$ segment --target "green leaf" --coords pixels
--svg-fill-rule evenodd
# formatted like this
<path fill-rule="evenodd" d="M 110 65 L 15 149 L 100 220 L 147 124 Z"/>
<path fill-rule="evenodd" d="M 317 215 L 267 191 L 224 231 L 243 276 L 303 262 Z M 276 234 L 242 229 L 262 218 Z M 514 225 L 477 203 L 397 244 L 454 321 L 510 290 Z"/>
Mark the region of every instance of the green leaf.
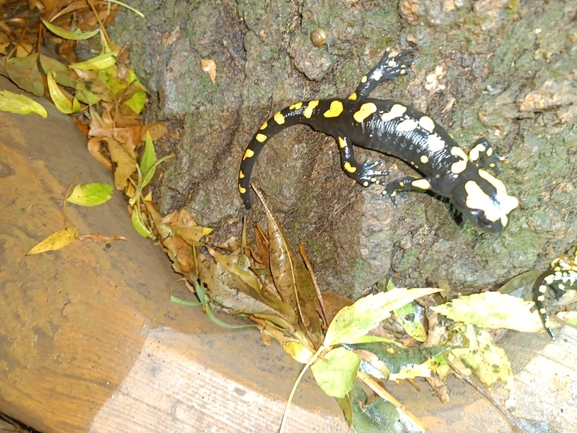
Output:
<path fill-rule="evenodd" d="M 485 292 L 485 293 L 463 296 L 442 305 L 430 307 L 436 312 L 456 321 L 474 325 L 479 327 L 497 329 L 504 328 L 527 332 L 537 332 L 542 330 L 542 323 L 538 315 L 530 312 L 533 303 L 522 299 L 496 292 Z"/>
<path fill-rule="evenodd" d="M 132 210 L 131 220 L 134 227 L 138 233 L 142 236 L 146 238 L 150 238 L 155 239 L 151 231 L 145 223 L 144 219 L 145 217 L 137 207 L 134 207 Z"/>
<path fill-rule="evenodd" d="M 356 383 L 352 393 L 352 430 L 357 433 L 421 433 L 425 431 L 394 405 L 380 397 L 375 398 L 369 404 L 367 395 L 357 383 Z"/>
<path fill-rule="evenodd" d="M 360 359 L 353 353 L 343 348 L 339 347 L 327 353 L 315 363 L 311 366 L 311 370 L 319 387 L 328 395 L 339 398 L 343 398 L 353 388 L 360 363 Z"/>
<path fill-rule="evenodd" d="M 373 295 L 369 295 L 356 301 L 352 306 L 345 307 L 339 311 L 329 326 L 325 338 L 323 345 L 327 346 L 353 342 L 361 336 L 365 335 L 382 321 L 390 316 L 390 311 L 398 308 L 420 297 L 430 294 L 438 292 L 440 289 L 432 288 L 423 288 L 419 289 L 398 289 L 384 293 L 383 292 Z"/>
<path fill-rule="evenodd" d="M 40 97 L 44 96 L 44 85 L 42 76 L 38 68 L 38 53 L 34 53 L 22 58 L 10 58 L 6 63 L 6 71 L 9 77 L 18 87 Z"/>
<path fill-rule="evenodd" d="M 142 91 L 139 91 L 126 101 L 125 100 L 125 104 L 133 110 L 136 114 L 140 114 L 145 105 L 147 97 L 146 92 Z"/>
<path fill-rule="evenodd" d="M 422 347 L 407 348 L 395 342 L 389 342 L 385 343 L 351 344 L 343 344 L 343 347 L 356 353 L 362 359 L 361 370 L 379 379 L 388 378 L 392 380 L 412 378 L 419 376 L 429 377 L 431 370 L 431 359 L 440 354 L 446 352 L 451 349 L 444 347 L 434 347 L 430 348 Z"/>
<path fill-rule="evenodd" d="M 195 291 L 206 312 L 208 317 L 216 324 L 224 328 L 231 329 L 238 329 L 250 327 L 256 327 L 256 325 L 235 325 L 229 324 L 217 318 L 212 311 L 207 298 L 205 289 L 195 280 Z"/>
<path fill-rule="evenodd" d="M 142 184 L 142 189 L 150 182 L 153 177 L 155 173 L 155 165 L 156 157 L 155 153 L 154 144 L 151 137 L 149 131 L 146 134 L 144 151 L 139 165 L 140 171 L 142 173 L 145 175 Z"/>
<path fill-rule="evenodd" d="M 80 184 L 75 187 L 67 201 L 82 206 L 87 206 L 87 207 L 99 205 L 105 203 L 111 198 L 115 186 L 98 183 L 92 183 L 90 184 Z"/>
<path fill-rule="evenodd" d="M 7 90 L 2 90 L 0 93 L 0 110 L 20 114 L 29 114 L 34 113 L 46 118 L 48 114 L 45 108 L 37 102 L 26 96 L 11 92 Z"/>
<path fill-rule="evenodd" d="M 91 38 L 99 33 L 101 29 L 96 29 L 92 31 L 88 32 L 83 32 L 78 29 L 73 31 L 65 29 L 50 23 L 43 19 L 41 20 L 44 24 L 51 32 L 64 39 L 71 40 L 85 40 Z"/>
<path fill-rule="evenodd" d="M 200 302 L 187 301 L 172 295 L 170 297 L 170 301 L 184 306 L 189 306 L 196 307 L 202 305 L 202 303 Z"/>
<path fill-rule="evenodd" d="M 99 55 L 83 62 L 75 63 L 68 66 L 72 69 L 87 70 L 102 70 L 115 65 L 116 61 L 116 56 L 118 53 L 116 50 L 115 52 L 107 53 Z"/>
<path fill-rule="evenodd" d="M 424 327 L 423 320 L 423 314 L 419 314 L 418 311 L 423 311 L 423 309 L 417 310 L 413 304 L 414 303 L 408 303 L 402 307 L 394 310 L 394 314 L 398 323 L 402 326 L 407 334 L 419 342 L 423 342 L 427 340 L 427 333 Z M 386 290 L 389 291 L 396 289 L 391 279 L 389 279 L 386 285 Z M 383 290 L 383 282 L 378 282 L 379 289 Z"/>

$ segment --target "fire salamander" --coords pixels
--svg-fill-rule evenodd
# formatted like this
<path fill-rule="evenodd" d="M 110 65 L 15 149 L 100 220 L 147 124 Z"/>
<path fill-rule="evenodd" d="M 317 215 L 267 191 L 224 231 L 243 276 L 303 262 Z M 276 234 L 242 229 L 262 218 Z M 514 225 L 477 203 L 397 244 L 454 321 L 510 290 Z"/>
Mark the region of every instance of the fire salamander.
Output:
<path fill-rule="evenodd" d="M 390 100 L 372 99 L 368 97 L 371 91 L 382 82 L 406 73 L 413 62 L 408 56 L 411 50 L 405 50 L 395 55 L 388 49 L 380 62 L 361 81 L 355 91 L 346 99 L 313 100 L 296 103 L 278 112 L 261 126 L 255 134 L 247 147 L 240 167 L 238 187 L 246 208 L 250 209 L 249 189 L 251 173 L 259 153 L 272 137 L 286 128 L 299 124 L 306 124 L 316 130 L 332 136 L 337 140 L 341 159 L 341 165 L 346 174 L 363 186 L 380 183 L 379 178 L 388 174 L 375 169 L 379 162 L 358 163 L 354 157 L 353 145 L 373 150 L 396 157 L 410 164 L 414 169 L 423 174 L 423 178 L 407 177 L 387 183 L 384 193 L 389 196 L 396 208 L 396 194 L 409 190 L 428 191 L 450 198 L 455 207 L 480 229 L 489 232 L 500 232 L 507 226 L 509 213 L 518 206 L 518 198 L 508 195 L 504 184 L 485 169 L 492 168 L 496 174 L 500 174 L 497 163 L 500 159 L 487 140 L 483 138 L 477 140 L 468 155 L 456 143 L 446 131 L 430 117 L 409 106 Z"/>
<path fill-rule="evenodd" d="M 546 292 L 549 288 L 553 289 L 555 299 L 559 299 L 565 294 L 567 289 L 577 290 L 577 250 L 573 260 L 565 256 L 561 256 L 555 259 L 551 264 L 551 269 L 540 276 L 536 281 L 533 287 L 533 296 L 535 304 L 544 326 L 551 338 L 555 339 L 552 329 L 547 325 L 548 315 L 544 304 Z"/>

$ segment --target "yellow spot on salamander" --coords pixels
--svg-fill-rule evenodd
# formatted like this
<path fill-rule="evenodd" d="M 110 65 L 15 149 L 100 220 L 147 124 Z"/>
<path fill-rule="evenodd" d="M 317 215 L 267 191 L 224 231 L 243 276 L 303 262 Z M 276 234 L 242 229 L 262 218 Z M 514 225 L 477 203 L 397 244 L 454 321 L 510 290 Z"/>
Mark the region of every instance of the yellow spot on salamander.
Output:
<path fill-rule="evenodd" d="M 282 113 L 281 112 L 277 112 L 274 116 L 274 120 L 275 120 L 277 124 L 281 125 L 285 123 L 285 119 Z"/>
<path fill-rule="evenodd" d="M 244 188 L 239 184 L 238 186 L 239 190 L 239 191 L 241 194 L 245 194 L 246 193 L 246 189 Z"/>
<path fill-rule="evenodd" d="M 338 117 L 343 111 L 343 105 L 341 101 L 336 100 L 331 102 L 330 108 L 322 115 L 327 118 L 331 118 Z"/>
<path fill-rule="evenodd" d="M 350 173 L 353 173 L 357 171 L 356 167 L 353 167 L 349 162 L 345 162 L 344 166 L 343 166 L 346 171 Z"/>
<path fill-rule="evenodd" d="M 244 160 L 253 156 L 254 156 L 254 151 L 250 149 L 246 149 L 243 159 Z"/>
<path fill-rule="evenodd" d="M 487 151 L 486 147 L 482 144 L 477 144 L 474 148 L 470 150 L 469 154 L 469 158 L 472 162 L 477 161 L 480 157 L 481 153 Z"/>
<path fill-rule="evenodd" d="M 543 295 L 541 295 L 537 297 L 537 300 L 543 302 L 545 298 Z"/>
<path fill-rule="evenodd" d="M 261 133 L 257 134 L 255 138 L 256 138 L 256 140 L 262 143 L 263 142 L 267 139 L 267 136 L 263 134 L 259 134 Z"/>
<path fill-rule="evenodd" d="M 426 155 L 422 155 L 420 158 L 421 163 L 426 164 L 429 160 L 429 159 Z"/>
<path fill-rule="evenodd" d="M 538 289 L 540 293 L 545 293 L 547 291 L 547 287 L 544 285 L 539 286 L 539 289 Z"/>
<path fill-rule="evenodd" d="M 409 118 L 397 125 L 396 131 L 398 132 L 411 131 L 415 130 L 418 124 L 414 119 Z"/>
<path fill-rule="evenodd" d="M 395 104 L 391 107 L 390 111 L 381 115 L 381 119 L 386 122 L 390 121 L 396 118 L 400 117 L 406 112 L 407 108 L 407 107 L 404 106 L 399 104 Z"/>
<path fill-rule="evenodd" d="M 435 127 L 434 121 L 429 117 L 428 116 L 424 116 L 419 119 L 419 125 L 424 129 L 432 133 Z"/>
<path fill-rule="evenodd" d="M 377 111 L 377 108 L 375 104 L 371 102 L 367 103 L 364 103 L 357 112 L 353 114 L 353 119 L 359 123 L 361 123 L 368 117 L 373 113 Z"/>
<path fill-rule="evenodd" d="M 339 136 L 338 139 L 339 146 L 340 148 L 344 148 L 346 147 L 346 143 L 343 138 Z"/>
<path fill-rule="evenodd" d="M 304 117 L 309 118 L 312 116 L 314 108 L 315 108 L 318 106 L 319 102 L 318 100 L 313 100 L 309 102 L 306 109 L 305 109 L 303 113 Z"/>
<path fill-rule="evenodd" d="M 297 102 L 299 103 L 296 103 L 292 105 L 290 105 L 289 109 L 292 110 L 297 110 L 301 108 L 303 104 L 302 102 Z"/>
<path fill-rule="evenodd" d="M 357 95 L 355 92 L 351 94 L 348 98 L 350 100 L 357 100 Z"/>
<path fill-rule="evenodd" d="M 363 76 L 361 79 L 361 83 L 365 83 L 367 80 L 367 76 Z"/>
<path fill-rule="evenodd" d="M 242 179 L 246 176 L 244 174 L 241 170 L 239 173 L 239 178 Z"/>
<path fill-rule="evenodd" d="M 456 162 L 451 165 L 451 172 L 454 174 L 459 174 L 463 172 L 466 168 L 467 165 L 467 161 L 463 160 Z"/>
<path fill-rule="evenodd" d="M 545 315 L 547 313 L 546 309 L 543 308 L 539 310 L 540 314 Z"/>
<path fill-rule="evenodd" d="M 428 180 L 426 179 L 417 179 L 411 183 L 412 186 L 420 189 L 427 190 L 431 188 L 431 186 Z"/>
<path fill-rule="evenodd" d="M 464 151 L 459 146 L 455 146 L 451 148 L 450 153 L 454 156 L 458 156 L 461 160 L 452 164 L 451 168 L 451 172 L 455 174 L 459 174 L 463 172 L 466 168 L 468 160 L 468 158 Z"/>
<path fill-rule="evenodd" d="M 263 130 L 267 128 L 268 126 L 268 122 L 265 122 L 261 125 L 260 130 Z"/>

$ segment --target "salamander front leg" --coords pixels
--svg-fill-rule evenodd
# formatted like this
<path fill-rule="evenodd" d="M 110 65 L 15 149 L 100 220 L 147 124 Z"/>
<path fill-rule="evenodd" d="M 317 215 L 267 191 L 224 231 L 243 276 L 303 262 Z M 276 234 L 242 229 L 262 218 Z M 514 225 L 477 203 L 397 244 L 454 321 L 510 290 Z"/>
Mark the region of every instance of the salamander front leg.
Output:
<path fill-rule="evenodd" d="M 381 161 L 372 162 L 366 161 L 363 163 L 358 163 L 354 157 L 353 144 L 347 137 L 338 137 L 339 150 L 341 158 L 341 167 L 349 177 L 353 179 L 363 186 L 367 187 L 372 184 L 380 184 L 380 179 L 378 178 L 388 175 L 389 172 L 377 170 L 376 167 L 380 165 Z"/>
<path fill-rule="evenodd" d="M 469 160 L 475 164 L 478 167 L 483 169 L 492 168 L 498 176 L 501 173 L 498 164 L 502 159 L 494 150 L 489 141 L 486 138 L 482 137 L 475 141 L 473 147 L 469 153 Z"/>
<path fill-rule="evenodd" d="M 412 51 L 412 49 L 405 50 L 393 56 L 388 48 L 383 57 L 377 65 L 366 75 L 362 79 L 355 92 L 348 98 L 353 100 L 365 98 L 369 95 L 372 90 L 381 83 L 386 80 L 393 80 L 399 75 L 408 73 L 413 60 L 407 57 Z"/>
<path fill-rule="evenodd" d="M 405 177 L 388 183 L 384 192 L 391 200 L 395 209 L 397 206 L 396 198 L 399 197 L 406 198 L 407 196 L 403 191 L 423 191 L 430 190 L 431 186 L 430 181 L 425 178 L 421 178 Z"/>

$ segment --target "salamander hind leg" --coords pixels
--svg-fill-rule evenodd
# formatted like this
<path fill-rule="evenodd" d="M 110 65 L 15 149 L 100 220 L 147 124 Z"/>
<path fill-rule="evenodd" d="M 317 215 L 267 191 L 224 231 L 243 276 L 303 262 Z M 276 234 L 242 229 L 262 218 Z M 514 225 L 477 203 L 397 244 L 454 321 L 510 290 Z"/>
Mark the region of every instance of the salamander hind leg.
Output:
<path fill-rule="evenodd" d="M 383 57 L 377 65 L 366 75 L 362 79 L 354 93 L 348 99 L 362 99 L 367 97 L 373 89 L 385 80 L 394 80 L 398 75 L 402 75 L 408 73 L 414 60 L 408 57 L 413 49 L 408 49 L 394 55 L 390 50 L 386 51 Z"/>
<path fill-rule="evenodd" d="M 502 159 L 494 150 L 494 149 L 490 143 L 486 138 L 482 137 L 474 142 L 473 147 L 469 152 L 468 159 L 479 168 L 485 169 L 492 168 L 498 176 L 501 173 L 498 164 Z"/>
<path fill-rule="evenodd" d="M 348 138 L 339 136 L 338 138 L 340 157 L 341 155 L 341 166 L 343 170 L 348 176 L 356 181 L 361 185 L 366 187 L 372 184 L 377 184 L 381 183 L 379 178 L 388 175 L 388 172 L 375 169 L 383 162 L 379 161 L 373 162 L 366 161 L 362 163 L 358 163 L 354 157 L 353 144 Z"/>
<path fill-rule="evenodd" d="M 420 178 L 406 177 L 391 182 L 387 184 L 384 194 L 388 195 L 392 202 L 394 207 L 398 207 L 397 206 L 396 198 L 399 197 L 406 199 L 408 195 L 404 191 L 426 191 L 431 189 L 431 184 L 429 180 L 425 178 Z"/>

